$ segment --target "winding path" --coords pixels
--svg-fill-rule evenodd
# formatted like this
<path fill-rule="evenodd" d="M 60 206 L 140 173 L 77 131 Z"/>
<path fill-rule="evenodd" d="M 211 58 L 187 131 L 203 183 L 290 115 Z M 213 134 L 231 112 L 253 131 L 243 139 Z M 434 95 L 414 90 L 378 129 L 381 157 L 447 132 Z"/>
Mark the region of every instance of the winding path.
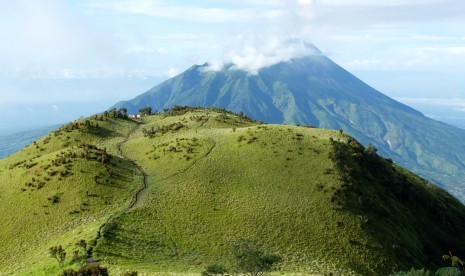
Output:
<path fill-rule="evenodd" d="M 88 256 L 87 263 L 89 264 L 96 263 L 100 263 L 93 257 L 94 249 L 95 247 L 102 236 L 102 233 L 105 227 L 115 218 L 127 212 L 133 208 L 138 202 L 141 195 L 143 191 L 147 189 L 148 185 L 148 176 L 141 166 L 134 161 L 128 158 L 121 149 L 122 145 L 129 141 L 130 136 L 138 129 L 141 124 L 142 123 L 138 123 L 126 136 L 124 140 L 120 142 L 116 145 L 116 149 L 119 155 L 125 160 L 131 163 L 140 173 L 143 177 L 143 183 L 141 187 L 136 191 L 130 204 L 125 208 L 113 214 L 98 228 L 96 238 L 92 241 L 88 250 L 87 249 Z M 196 160 L 189 166 L 183 170 L 172 175 L 166 178 L 170 178 L 176 175 L 183 173 L 195 165 L 195 163 L 209 155 L 216 146 L 216 141 L 209 136 L 209 139 L 212 145 L 208 150 L 205 155 Z M 210 118 L 201 123 L 201 125 L 196 128 L 196 131 L 204 126 L 205 124 Z M 175 241 L 172 241 L 175 246 L 176 247 Z"/>
<path fill-rule="evenodd" d="M 91 243 L 89 248 L 87 251 L 88 256 L 87 263 L 89 264 L 96 263 L 100 263 L 96 260 L 95 260 L 93 255 L 94 249 L 102 235 L 103 229 L 115 218 L 127 212 L 133 208 L 138 202 L 141 194 L 148 186 L 148 174 L 144 171 L 142 167 L 133 160 L 129 159 L 122 151 L 121 146 L 127 142 L 132 134 L 139 128 L 140 124 L 138 123 L 126 136 L 124 140 L 120 142 L 116 145 L 116 149 L 119 155 L 125 160 L 129 162 L 140 172 L 143 177 L 143 183 L 133 196 L 130 204 L 125 208 L 111 215 L 103 224 L 99 226 L 96 237 Z"/>

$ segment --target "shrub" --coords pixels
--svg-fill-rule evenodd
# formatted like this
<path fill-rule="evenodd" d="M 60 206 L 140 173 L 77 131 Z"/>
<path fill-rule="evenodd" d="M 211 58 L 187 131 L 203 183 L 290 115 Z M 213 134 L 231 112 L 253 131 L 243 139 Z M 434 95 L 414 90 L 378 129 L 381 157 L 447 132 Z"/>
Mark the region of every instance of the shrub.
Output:
<path fill-rule="evenodd" d="M 50 197 L 47 199 L 51 202 L 50 203 L 54 204 L 59 203 L 59 197 L 58 195 L 54 195 Z"/>
<path fill-rule="evenodd" d="M 72 269 L 65 270 L 62 275 L 65 276 L 108 276 L 109 274 L 108 269 L 99 265 L 100 264 L 91 264 L 80 268 L 76 271 Z"/>
<path fill-rule="evenodd" d="M 54 246 L 49 249 L 50 255 L 50 257 L 56 259 L 58 263 L 61 268 L 64 268 L 64 264 L 66 257 L 66 252 L 62 246 L 60 245 L 58 246 Z"/>
<path fill-rule="evenodd" d="M 264 253 L 264 252 L 251 242 L 246 240 L 244 240 L 235 245 L 235 253 L 237 269 L 238 271 L 247 275 L 257 276 L 260 275 L 264 275 L 267 273 L 272 271 L 275 265 L 282 261 L 282 257 L 275 254 Z"/>
<path fill-rule="evenodd" d="M 212 264 L 214 265 L 209 265 L 206 269 L 206 270 L 201 273 L 202 276 L 206 276 L 223 275 L 227 275 L 228 273 L 227 269 L 222 265 L 218 264 Z"/>

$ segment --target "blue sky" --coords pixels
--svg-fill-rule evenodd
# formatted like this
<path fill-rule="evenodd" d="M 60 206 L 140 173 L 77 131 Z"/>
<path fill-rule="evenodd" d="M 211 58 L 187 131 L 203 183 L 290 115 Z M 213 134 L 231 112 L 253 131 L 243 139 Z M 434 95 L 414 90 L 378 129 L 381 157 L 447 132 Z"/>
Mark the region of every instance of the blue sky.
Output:
<path fill-rule="evenodd" d="M 463 0 L 447 0 L 371 1 L 365 0 L 282 0 L 219 1 L 213 0 L 195 1 L 119 0 L 40 0 L 1 0 L 0 5 L 0 105 L 2 112 L 0 120 L 0 134 L 68 121 L 104 110 L 119 100 L 129 99 L 147 90 L 163 80 L 182 72 L 193 64 L 235 62 L 247 70 L 257 70 L 262 67 L 306 53 L 298 45 L 285 44 L 291 39 L 312 43 L 333 60 L 378 90 L 418 109 L 433 118 L 465 127 L 465 4 Z"/>

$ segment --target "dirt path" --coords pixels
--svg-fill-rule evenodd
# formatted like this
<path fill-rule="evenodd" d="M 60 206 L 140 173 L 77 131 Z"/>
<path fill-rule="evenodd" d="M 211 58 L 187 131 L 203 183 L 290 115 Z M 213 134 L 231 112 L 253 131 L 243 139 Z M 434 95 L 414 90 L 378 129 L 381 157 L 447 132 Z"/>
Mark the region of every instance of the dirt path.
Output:
<path fill-rule="evenodd" d="M 98 228 L 96 238 L 90 243 L 90 247 L 87 251 L 88 255 L 87 263 L 90 264 L 95 263 L 99 263 L 93 256 L 94 249 L 102 235 L 103 229 L 115 218 L 127 212 L 133 208 L 137 204 L 142 193 L 148 186 L 148 176 L 141 166 L 134 161 L 128 158 L 121 149 L 122 145 L 129 141 L 130 136 L 139 128 L 140 124 L 138 124 L 130 131 L 122 142 L 118 143 L 116 147 L 117 151 L 121 157 L 132 164 L 140 173 L 143 177 L 143 182 L 140 188 L 136 192 L 133 197 L 129 205 L 125 208 L 113 214 Z"/>
<path fill-rule="evenodd" d="M 143 177 L 143 183 L 141 187 L 136 191 L 130 204 L 125 208 L 111 215 L 98 229 L 96 237 L 91 243 L 89 248 L 87 252 L 88 254 L 88 264 L 99 263 L 93 256 L 94 249 L 102 235 L 104 228 L 115 218 L 129 211 L 136 206 L 139 201 L 141 194 L 147 189 L 148 185 L 148 176 L 141 166 L 134 161 L 130 159 L 126 156 L 122 150 L 122 145 L 129 141 L 130 136 L 139 128 L 141 124 L 139 123 L 129 132 L 123 141 L 117 144 L 116 149 L 120 156 L 124 159 L 131 163 L 140 173 Z M 212 145 L 205 154 L 205 155 L 196 160 L 189 166 L 183 170 L 175 174 L 168 177 L 169 178 L 179 174 L 183 173 L 195 165 L 198 161 L 203 159 L 209 155 L 216 146 L 216 141 L 210 137 L 209 139 Z M 196 128 L 196 132 L 206 124 L 210 118 L 201 123 L 201 125 Z M 142 124 L 144 123 L 142 120 Z"/>
<path fill-rule="evenodd" d="M 138 202 L 141 194 L 148 186 L 148 176 L 146 172 L 144 171 L 142 167 L 133 160 L 129 159 L 123 152 L 121 148 L 122 145 L 128 141 L 131 134 L 132 134 L 139 128 L 140 124 L 138 124 L 127 136 L 125 140 L 117 145 L 117 150 L 119 154 L 120 154 L 122 158 L 130 162 L 140 173 L 143 177 L 143 184 L 136 192 L 133 197 L 133 199 L 129 206 L 121 211 L 120 210 L 120 214 L 124 213 L 128 211 L 134 207 Z"/>

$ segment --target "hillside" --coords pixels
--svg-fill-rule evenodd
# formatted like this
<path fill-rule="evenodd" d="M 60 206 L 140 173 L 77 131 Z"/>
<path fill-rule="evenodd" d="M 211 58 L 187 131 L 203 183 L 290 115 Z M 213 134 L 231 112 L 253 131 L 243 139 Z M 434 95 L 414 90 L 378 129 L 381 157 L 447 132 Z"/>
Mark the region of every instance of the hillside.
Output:
<path fill-rule="evenodd" d="M 457 255 L 465 257 L 465 207 L 444 191 L 377 155 L 374 147 L 365 148 L 344 132 L 305 127 L 261 124 L 241 116 L 217 109 L 176 108 L 164 114 L 145 116 L 141 125 L 126 119 L 97 116 L 67 125 L 15 154 L 0 161 L 0 211 L 3 215 L 0 239 L 8 242 L 0 244 L 0 275 L 50 275 L 59 271 L 57 263 L 47 255 L 49 247 L 62 244 L 71 257 L 75 242 L 84 239 L 89 243 L 98 236 L 92 256 L 109 268 L 113 276 L 132 269 L 150 275 L 173 273 L 198 273 L 208 264 L 221 263 L 229 267 L 232 263 L 232 246 L 245 238 L 259 244 L 264 250 L 278 254 L 284 258 L 280 270 L 284 273 L 320 273 L 380 275 L 412 267 L 433 267 L 441 264 L 441 256 L 451 250 Z"/>
<path fill-rule="evenodd" d="M 104 118 L 104 121 L 92 119 L 68 124 L 38 140 L 23 149 L 0 161 L 0 211 L 2 219 L 0 230 L 0 275 L 13 275 L 30 273 L 34 275 L 52 275 L 58 271 L 56 264 L 48 255 L 48 248 L 61 244 L 68 247 L 81 239 L 89 241 L 93 239 L 100 225 L 106 221 L 107 217 L 126 207 L 136 189 L 140 186 L 138 173 L 129 162 L 121 158 L 116 149 L 116 145 L 123 142 L 125 138 L 138 124 L 118 119 Z"/>
<path fill-rule="evenodd" d="M 403 166 L 443 187 L 461 200 L 465 200 L 465 130 L 454 127 L 428 118 L 419 112 L 380 93 L 342 68 L 326 57 L 313 46 L 308 46 L 313 48 L 317 54 L 284 62 L 262 69 L 256 75 L 243 71 L 234 69 L 233 65 L 218 71 L 208 71 L 208 65 L 196 65 L 131 100 L 118 103 L 115 108 L 125 107 L 132 113 L 143 107 L 149 106 L 158 111 L 178 105 L 217 107 L 244 113 L 254 119 L 268 123 L 307 125 L 336 130 L 342 129 L 366 146 L 371 143 L 379 149 L 379 153 L 392 159 Z"/>

